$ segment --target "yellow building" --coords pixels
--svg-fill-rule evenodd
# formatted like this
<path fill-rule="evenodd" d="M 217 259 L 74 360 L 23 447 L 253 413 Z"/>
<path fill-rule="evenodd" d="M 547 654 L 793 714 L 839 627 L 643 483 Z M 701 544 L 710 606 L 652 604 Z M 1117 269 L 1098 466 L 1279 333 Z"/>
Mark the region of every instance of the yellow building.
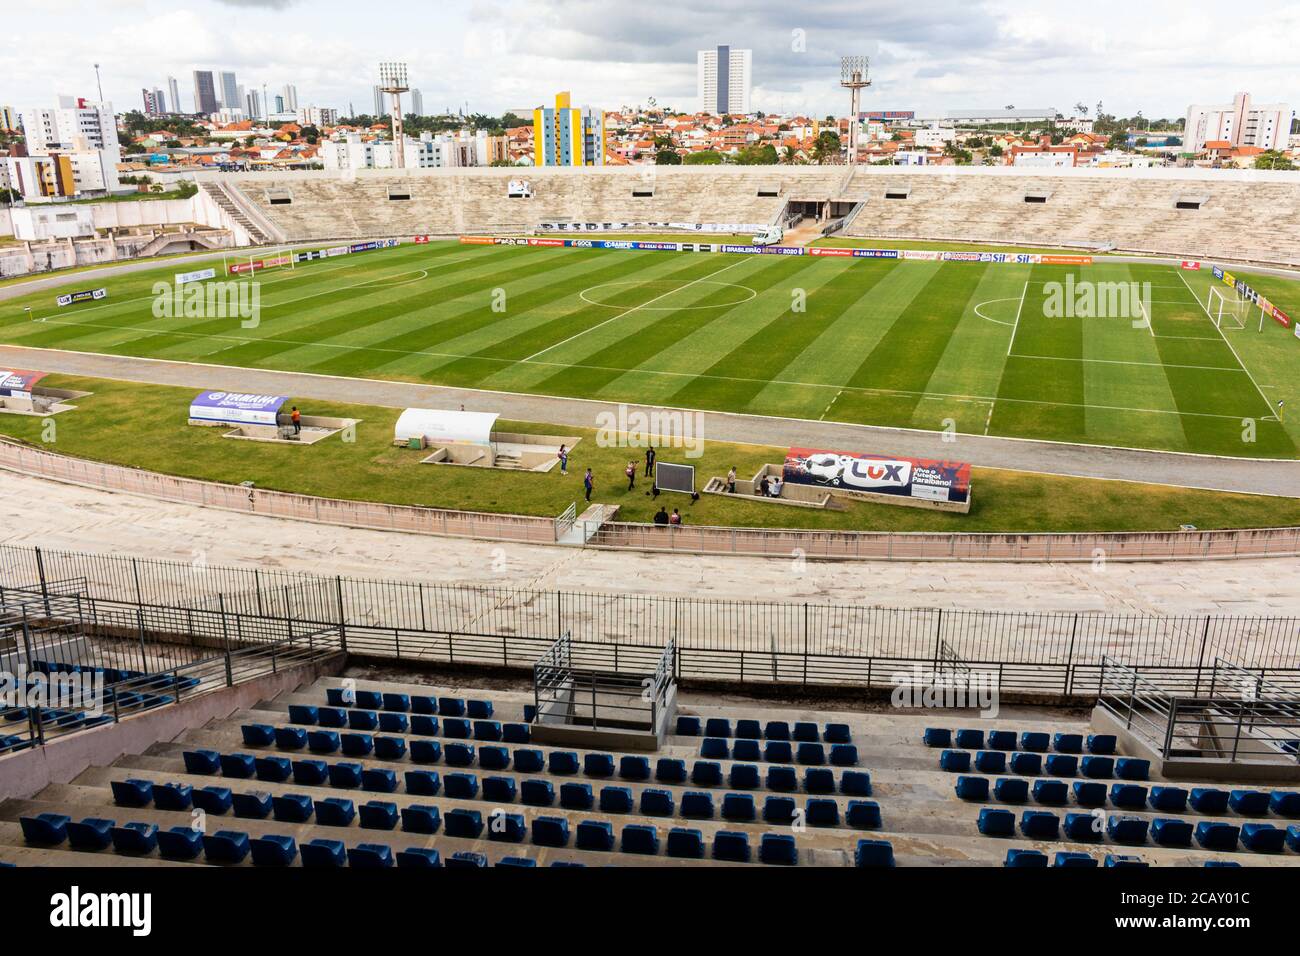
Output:
<path fill-rule="evenodd" d="M 570 94 L 566 91 L 557 94 L 555 108 L 538 107 L 533 113 L 535 166 L 603 166 L 606 151 L 604 115 L 603 111 L 591 108 L 573 108 L 570 102 Z"/>

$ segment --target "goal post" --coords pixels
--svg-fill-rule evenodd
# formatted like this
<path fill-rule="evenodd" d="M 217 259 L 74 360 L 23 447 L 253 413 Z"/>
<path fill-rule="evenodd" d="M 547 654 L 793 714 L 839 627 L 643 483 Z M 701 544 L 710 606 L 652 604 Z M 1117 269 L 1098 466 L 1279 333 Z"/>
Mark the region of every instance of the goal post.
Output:
<path fill-rule="evenodd" d="M 1212 286 L 1209 290 L 1206 303 L 1206 311 L 1211 317 L 1216 327 L 1221 330 L 1225 329 L 1232 330 L 1244 329 L 1245 325 L 1242 307 L 1244 300 L 1234 289 L 1231 296 L 1225 295 L 1220 289 Z"/>

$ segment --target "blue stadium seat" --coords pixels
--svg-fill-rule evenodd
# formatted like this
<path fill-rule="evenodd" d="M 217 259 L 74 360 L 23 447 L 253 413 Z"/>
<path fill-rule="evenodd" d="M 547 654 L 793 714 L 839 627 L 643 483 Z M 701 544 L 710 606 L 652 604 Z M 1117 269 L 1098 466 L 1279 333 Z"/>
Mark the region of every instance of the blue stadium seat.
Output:
<path fill-rule="evenodd" d="M 796 807 L 795 799 L 789 797 L 767 796 L 764 801 L 762 819 L 768 823 L 780 825 L 788 825 L 795 819 Z"/>
<path fill-rule="evenodd" d="M 492 812 L 489 818 L 488 834 L 489 840 L 500 842 L 520 843 L 524 841 L 527 831 L 526 819 L 522 814 L 505 812 L 504 810 L 497 810 Z"/>
<path fill-rule="evenodd" d="M 1102 756 L 1088 755 L 1083 757 L 1080 762 L 1080 769 L 1082 776 L 1093 779 L 1109 779 L 1113 777 L 1114 771 L 1114 758 L 1109 756 Z"/>
<path fill-rule="evenodd" d="M 314 807 L 311 797 L 305 794 L 285 794 L 273 796 L 272 801 L 274 819 L 281 822 L 298 824 L 308 822 L 314 814 Z"/>
<path fill-rule="evenodd" d="M 686 782 L 688 776 L 684 760 L 672 758 L 658 758 L 655 770 L 655 780 L 662 783 L 679 784 Z"/>
<path fill-rule="evenodd" d="M 823 741 L 830 744 L 848 744 L 852 742 L 851 730 L 848 724 L 842 723 L 827 723 L 823 733 Z"/>
<path fill-rule="evenodd" d="M 1147 802 L 1147 788 L 1133 784 L 1113 784 L 1110 789 L 1110 801 L 1112 806 L 1121 809 L 1144 809 Z"/>
<path fill-rule="evenodd" d="M 1175 818 L 1158 817 L 1151 821 L 1150 832 L 1152 842 L 1159 846 L 1184 848 L 1190 847 L 1193 834 L 1193 826 L 1191 822 Z"/>
<path fill-rule="evenodd" d="M 730 759 L 730 748 L 727 740 L 719 737 L 707 737 L 702 740 L 700 751 L 700 756 L 710 759 L 721 760 Z"/>
<path fill-rule="evenodd" d="M 614 757 L 606 753 L 587 753 L 583 759 L 583 771 L 586 776 L 600 778 L 613 777 L 615 770 Z"/>
<path fill-rule="evenodd" d="M 1199 813 L 1215 816 L 1222 815 L 1227 811 L 1229 799 L 1229 792 L 1213 788 L 1192 788 L 1189 799 L 1191 807 Z"/>
<path fill-rule="evenodd" d="M 829 759 L 832 766 L 847 767 L 856 766 L 858 762 L 858 751 L 854 744 L 838 743 L 831 746 Z"/>
<path fill-rule="evenodd" d="M 794 837 L 787 834 L 766 833 L 761 836 L 759 852 L 759 858 L 761 862 L 774 865 L 797 865 L 798 860 L 796 843 Z"/>
<path fill-rule="evenodd" d="M 925 728 L 923 739 L 925 746 L 933 748 L 952 748 L 952 734 L 950 728 L 932 728 Z"/>
<path fill-rule="evenodd" d="M 753 764 L 738 764 L 732 765 L 728 775 L 728 786 L 733 789 L 744 790 L 751 790 L 760 788 L 760 776 L 758 767 Z"/>
<path fill-rule="evenodd" d="M 401 809 L 402 831 L 423 834 L 436 834 L 441 826 L 441 814 L 438 806 L 419 804 L 412 804 Z"/>
<path fill-rule="evenodd" d="M 1006 752 L 1017 750 L 1017 737 L 1014 731 L 1000 730 L 990 730 L 987 735 L 987 749 Z"/>
<path fill-rule="evenodd" d="M 531 830 L 533 843 L 540 846 L 557 847 L 564 847 L 568 845 L 570 835 L 568 818 L 556 816 L 537 816 L 533 821 Z"/>
<path fill-rule="evenodd" d="M 1068 754 L 1052 753 L 1044 756 L 1044 770 L 1048 775 L 1058 777 L 1075 777 L 1078 771 L 1078 757 Z"/>
<path fill-rule="evenodd" d="M 443 736 L 447 738 L 463 740 L 472 738 L 472 726 L 469 720 L 459 717 L 451 717 L 444 714 L 441 719 Z"/>
<path fill-rule="evenodd" d="M 721 815 L 723 819 L 732 821 L 745 822 L 754 820 L 757 813 L 753 795 L 746 793 L 729 793 L 723 796 L 721 807 Z"/>
<path fill-rule="evenodd" d="M 774 763 L 792 763 L 794 759 L 792 746 L 789 741 L 769 741 L 764 745 L 763 758 L 765 762 Z"/>
<path fill-rule="evenodd" d="M 806 770 L 804 774 L 804 788 L 806 792 L 813 794 L 827 794 L 834 793 L 836 789 L 835 773 L 828 768 L 818 768 L 814 767 Z"/>
<path fill-rule="evenodd" d="M 762 760 L 762 745 L 760 741 L 752 739 L 737 739 L 732 745 L 732 759 L 740 761 L 757 762 Z"/>
<path fill-rule="evenodd" d="M 337 787 L 341 790 L 354 790 L 361 785 L 361 772 L 364 768 L 358 763 L 329 763 L 329 787 Z"/>
<path fill-rule="evenodd" d="M 1108 817 L 1107 824 L 1107 833 L 1111 840 L 1117 843 L 1129 845 L 1140 845 L 1145 843 L 1150 822 L 1145 818 L 1127 815 L 1117 815 L 1113 814 Z"/>
<path fill-rule="evenodd" d="M 1006 803 L 1019 804 L 1027 802 L 1029 793 L 1029 784 L 1025 779 L 1014 777 L 1005 777 L 996 779 L 993 791 L 996 800 Z"/>
<path fill-rule="evenodd" d="M 443 775 L 443 789 L 446 797 L 453 799 L 473 800 L 477 799 L 479 791 L 479 782 L 476 774 L 463 772 L 450 772 Z"/>
<path fill-rule="evenodd" d="M 1048 750 L 1051 740 L 1050 734 L 1044 732 L 1021 732 L 1019 750 L 1039 753 L 1043 753 Z"/>
<path fill-rule="evenodd" d="M 292 762 L 289 758 L 280 756 L 257 756 L 255 760 L 255 774 L 257 779 L 268 782 L 280 783 L 289 779 L 292 774 Z"/>
<path fill-rule="evenodd" d="M 641 781 L 650 779 L 650 767 L 648 758 L 643 756 L 625 755 L 619 759 L 619 776 L 623 779 Z"/>
<path fill-rule="evenodd" d="M 348 827 L 356 816 L 355 805 L 351 799 L 337 797 L 329 797 L 314 802 L 317 825 L 324 826 Z"/>
<path fill-rule="evenodd" d="M 1090 754 L 1099 755 L 1115 755 L 1116 739 L 1115 735 L 1101 734 L 1089 734 L 1087 737 L 1087 749 Z"/>
<path fill-rule="evenodd" d="M 347 849 L 347 854 L 349 867 L 358 868 L 388 868 L 394 865 L 394 857 L 391 847 L 382 844 L 361 843 Z"/>
<path fill-rule="evenodd" d="M 345 733 L 340 736 L 343 756 L 358 757 L 369 756 L 374 750 L 374 739 L 370 734 L 360 733 Z"/>
<path fill-rule="evenodd" d="M 45 812 L 32 816 L 20 816 L 20 823 L 24 838 L 30 844 L 53 846 L 61 845 L 67 838 L 67 829 L 71 818 L 65 815 L 49 812 Z"/>
<path fill-rule="evenodd" d="M 391 802 L 373 800 L 361 805 L 358 809 L 359 825 L 362 829 L 391 830 L 396 828 L 398 820 L 398 809 L 396 804 Z"/>
<path fill-rule="evenodd" d="M 871 775 L 866 771 L 843 771 L 840 778 L 840 792 L 846 795 L 857 796 L 872 796 Z"/>
<path fill-rule="evenodd" d="M 253 864 L 257 866 L 290 866 L 298 854 L 296 842 L 293 837 L 285 835 L 269 834 L 263 836 L 255 837 L 250 840 L 250 847 Z"/>
<path fill-rule="evenodd" d="M 406 712 L 410 710 L 410 696 L 403 693 L 385 692 L 381 694 L 381 701 L 383 710 L 393 712 Z"/>
<path fill-rule="evenodd" d="M 714 834 L 712 846 L 712 857 L 716 860 L 747 863 L 751 861 L 751 852 L 748 835 L 742 832 L 730 831 L 719 831 Z"/>
<path fill-rule="evenodd" d="M 381 692 L 372 690 L 355 690 L 355 707 L 371 710 L 377 710 L 381 708 L 383 704 L 383 696 Z"/>
<path fill-rule="evenodd" d="M 138 822 L 128 822 L 120 826 L 114 826 L 111 830 L 111 840 L 115 853 L 127 855 L 144 855 L 153 852 L 157 845 L 158 826 L 152 823 Z"/>
<path fill-rule="evenodd" d="M 819 742 L 821 738 L 818 726 L 815 722 L 805 721 L 795 722 L 792 732 L 792 739 L 797 742 L 808 742 L 812 743 Z"/>
<path fill-rule="evenodd" d="M 712 761 L 697 760 L 693 763 L 691 773 L 691 782 L 699 786 L 706 786 L 713 787 L 722 785 L 722 773 L 720 764 Z"/>
<path fill-rule="evenodd" d="M 243 753 L 226 753 L 221 755 L 220 760 L 222 775 L 229 778 L 242 779 L 252 778 L 255 774 L 255 759 L 251 754 Z"/>
<path fill-rule="evenodd" d="M 1300 818 L 1300 792 L 1279 790 L 1271 793 L 1269 804 L 1269 811 L 1275 815 L 1288 818 Z"/>
<path fill-rule="evenodd" d="M 317 730 L 308 733 L 308 748 L 311 752 L 321 754 L 331 754 L 337 752 L 340 746 L 340 736 L 338 732 L 333 730 Z"/>
<path fill-rule="evenodd" d="M 659 851 L 659 840 L 657 828 L 652 825 L 644 824 L 630 824 L 623 827 L 620 848 L 622 852 L 643 855 L 657 855 Z"/>
<path fill-rule="evenodd" d="M 1285 841 L 1287 846 L 1294 851 L 1300 852 L 1300 825 L 1292 825 L 1287 827 Z"/>
<path fill-rule="evenodd" d="M 356 709 L 348 711 L 348 727 L 354 731 L 372 731 L 378 728 L 378 712 L 371 710 L 363 710 Z"/>
<path fill-rule="evenodd" d="M 1095 782 L 1075 781 L 1072 788 L 1074 793 L 1075 802 L 1080 806 L 1092 808 L 1105 806 L 1107 798 L 1107 790 L 1104 784 Z"/>
<path fill-rule="evenodd" d="M 232 793 L 229 788 L 216 786 L 206 786 L 193 791 L 192 796 L 194 805 L 206 813 L 214 815 L 223 815 L 231 810 L 232 802 Z"/>
<path fill-rule="evenodd" d="M 546 757 L 541 751 L 521 747 L 515 749 L 515 770 L 522 774 L 539 774 L 546 769 Z"/>
<path fill-rule="evenodd" d="M 361 789 L 368 792 L 392 793 L 398 790 L 399 782 L 395 771 L 390 769 L 367 768 L 362 770 L 361 779 Z"/>
<path fill-rule="evenodd" d="M 374 751 L 376 758 L 386 760 L 402 760 L 406 754 L 407 746 L 405 738 L 392 736 L 379 736 L 374 739 Z"/>
<path fill-rule="evenodd" d="M 520 791 L 521 801 L 524 805 L 549 807 L 555 802 L 555 793 L 553 784 L 547 780 L 525 779 L 520 782 Z"/>
<path fill-rule="evenodd" d="M 826 764 L 826 756 L 824 746 L 819 743 L 804 742 L 799 744 L 796 753 L 796 762 L 802 765 L 820 766 Z"/>
<path fill-rule="evenodd" d="M 666 854 L 671 857 L 693 859 L 703 859 L 705 855 L 704 843 L 701 832 L 697 829 L 678 827 L 674 827 L 669 831 L 666 843 Z"/>
<path fill-rule="evenodd" d="M 1032 792 L 1033 798 L 1038 804 L 1053 806 L 1063 806 L 1067 804 L 1069 799 L 1069 786 L 1065 781 L 1041 779 L 1034 781 Z"/>
<path fill-rule="evenodd" d="M 444 761 L 448 766 L 461 767 L 473 766 L 476 759 L 476 747 L 472 744 L 453 742 L 448 742 L 444 749 Z"/>
<path fill-rule="evenodd" d="M 584 820 L 577 823 L 575 843 L 578 849 L 610 852 L 614 847 L 614 835 L 612 825 L 606 821 Z"/>
<path fill-rule="evenodd" d="M 1009 810 L 988 807 L 981 809 L 978 819 L 978 828 L 980 833 L 987 836 L 1013 836 L 1015 831 L 1015 815 Z"/>
<path fill-rule="evenodd" d="M 465 702 L 462 698 L 448 697 L 438 697 L 438 711 L 442 716 L 459 718 L 465 716 L 466 710 Z"/>
<path fill-rule="evenodd" d="M 1136 856 L 1128 855 L 1123 855 L 1107 854 L 1105 860 L 1105 867 L 1110 868 L 1142 868 L 1149 867 L 1150 864 Z"/>
<path fill-rule="evenodd" d="M 319 717 L 319 709 L 313 705 L 291 704 L 288 707 L 288 715 L 290 722 L 296 724 L 313 726 L 317 724 Z"/>
<path fill-rule="evenodd" d="M 193 789 L 191 785 L 172 782 L 163 784 L 155 784 L 153 789 L 154 803 L 155 808 L 159 810 L 178 811 L 187 811 L 192 807 Z"/>
<path fill-rule="evenodd" d="M 494 711 L 493 703 L 491 701 L 482 699 L 468 699 L 466 702 L 466 714 L 470 719 L 483 720 L 488 720 L 492 718 Z"/>
<path fill-rule="evenodd" d="M 436 848 L 418 847 L 409 847 L 398 852 L 395 858 L 397 868 L 440 868 L 442 864 L 440 854 Z"/>
<path fill-rule="evenodd" d="M 674 812 L 674 799 L 671 791 L 660 789 L 648 788 L 641 791 L 640 806 L 640 811 L 643 815 L 652 816 L 672 816 Z"/>
<path fill-rule="evenodd" d="M 589 783 L 563 783 L 560 788 L 560 804 L 563 808 L 575 810 L 590 810 L 594 805 L 593 789 Z"/>
<path fill-rule="evenodd" d="M 874 801 L 856 800 L 850 800 L 845 813 L 845 823 L 852 828 L 862 830 L 871 830 L 880 829 L 882 825 L 882 817 L 879 804 Z"/>
<path fill-rule="evenodd" d="M 472 851 L 457 851 L 447 858 L 444 864 L 445 868 L 487 868 L 487 857 L 483 854 Z"/>
<path fill-rule="evenodd" d="M 704 734 L 706 737 L 723 738 L 729 738 L 732 734 L 730 722 L 727 718 L 714 717 L 706 720 Z"/>
<path fill-rule="evenodd" d="M 828 827 L 840 825 L 840 818 L 838 802 L 834 799 L 818 798 L 809 798 L 805 806 L 805 821 L 812 826 L 823 826 Z"/>
<path fill-rule="evenodd" d="M 211 750 L 183 751 L 183 760 L 186 773 L 197 775 L 215 775 L 221 770 L 220 754 Z"/>
<path fill-rule="evenodd" d="M 764 739 L 771 741 L 787 741 L 791 740 L 789 724 L 785 721 L 768 721 L 764 726 Z"/>
<path fill-rule="evenodd" d="M 964 775 L 957 778 L 955 789 L 956 794 L 960 799 L 977 802 L 987 802 L 989 795 L 989 785 L 988 778 L 983 776 L 972 776 Z"/>
<path fill-rule="evenodd" d="M 1036 776 L 1040 774 L 1042 769 L 1042 755 L 1036 752 L 1018 751 L 1010 754 L 1009 765 L 1011 773 L 1022 776 Z"/>
<path fill-rule="evenodd" d="M 528 724 L 516 722 L 502 724 L 502 742 L 516 744 L 526 744 L 530 742 L 531 736 L 531 731 Z"/>
<path fill-rule="evenodd" d="M 1073 851 L 1057 851 L 1054 856 L 1053 867 L 1066 868 L 1095 868 L 1099 865 L 1097 859 L 1088 853 Z"/>
<path fill-rule="evenodd" d="M 556 775 L 574 775 L 578 773 L 580 767 L 577 753 L 570 751 L 554 751 L 549 754 L 547 766 L 549 774 Z"/>
<path fill-rule="evenodd" d="M 483 778 L 483 800 L 495 803 L 513 803 L 517 794 L 516 782 L 513 777 L 493 775 Z"/>
<path fill-rule="evenodd" d="M 343 867 L 347 861 L 345 844 L 339 840 L 316 838 L 300 846 L 301 859 L 303 867 L 321 868 Z"/>
<path fill-rule="evenodd" d="M 1209 821 L 1203 821 L 1197 824 L 1195 831 L 1195 839 L 1204 849 L 1216 851 L 1227 851 L 1236 850 L 1240 831 L 1238 827 L 1228 823 Z"/>
<path fill-rule="evenodd" d="M 1115 762 L 1115 774 L 1118 779 L 1137 781 L 1146 781 L 1149 777 L 1150 761 L 1131 757 L 1118 757 Z"/>
<path fill-rule="evenodd" d="M 449 836 L 476 839 L 481 835 L 484 827 L 482 816 L 479 811 L 462 808 L 455 808 L 444 814 L 444 832 Z M 445 706 L 440 699 L 440 708 Z"/>
<path fill-rule="evenodd" d="M 630 788 L 619 786 L 606 786 L 601 789 L 599 796 L 599 808 L 602 813 L 612 813 L 623 814 L 633 812 L 634 806 L 633 797 Z"/>
<path fill-rule="evenodd" d="M 351 706 L 355 699 L 354 693 L 351 689 L 342 687 L 331 687 L 326 689 L 326 699 L 328 704 L 332 706 L 341 707 Z"/>
<path fill-rule="evenodd" d="M 421 714 L 413 714 L 411 720 L 411 731 L 414 735 L 430 737 L 440 735 L 439 722 L 436 716 Z"/>
<path fill-rule="evenodd" d="M 430 764 L 437 763 L 442 757 L 442 747 L 440 741 L 432 740 L 417 739 L 409 741 L 410 758 L 412 762 L 420 764 Z"/>
<path fill-rule="evenodd" d="M 1027 810 L 1022 813 L 1020 821 L 1020 831 L 1026 838 L 1041 840 L 1053 840 L 1059 838 L 1060 828 L 1060 820 L 1056 814 L 1047 811 Z"/>
<path fill-rule="evenodd" d="M 379 714 L 379 730 L 388 734 L 406 734 L 409 729 L 409 722 L 406 714 L 389 712 L 385 711 Z"/>
<path fill-rule="evenodd" d="M 241 734 L 244 744 L 251 747 L 261 747 L 272 746 L 275 742 L 275 729 L 272 725 L 260 724 L 246 724 L 241 726 Z"/>
<path fill-rule="evenodd" d="M 502 730 L 500 722 L 493 720 L 476 720 L 473 724 L 473 736 L 477 741 L 496 742 L 502 740 Z"/>
<path fill-rule="evenodd" d="M 240 864 L 250 853 L 250 839 L 246 832 L 221 830 L 211 834 L 204 834 L 202 839 L 206 861 L 211 863 Z"/>
<path fill-rule="evenodd" d="M 1063 754 L 1081 754 L 1083 747 L 1083 736 L 1077 733 L 1063 732 L 1054 733 L 1053 742 L 1053 749 L 1057 752 Z"/>
<path fill-rule="evenodd" d="M 1269 803 L 1269 796 L 1267 792 L 1245 789 L 1235 789 L 1230 792 L 1229 805 L 1233 811 L 1244 816 L 1261 816 L 1267 814 Z"/>
<path fill-rule="evenodd" d="M 144 807 L 153 803 L 153 785 L 151 781 L 133 778 L 128 778 L 120 781 L 111 781 L 110 787 L 115 805 L 126 807 Z"/>
<path fill-rule="evenodd" d="M 888 840 L 870 839 L 862 839 L 857 842 L 854 853 L 854 863 L 857 868 L 866 868 L 893 867 L 895 862 L 892 844 Z"/>
<path fill-rule="evenodd" d="M 943 750 L 940 757 L 940 768 L 948 772 L 963 773 L 969 772 L 971 765 L 971 756 L 968 751 L 960 750 Z"/>
<path fill-rule="evenodd" d="M 1163 812 L 1182 813 L 1186 811 L 1188 796 L 1188 790 L 1172 786 L 1154 786 L 1150 788 L 1148 799 L 1149 805 L 1152 810 Z"/>
<path fill-rule="evenodd" d="M 504 770 L 509 768 L 511 759 L 509 749 L 503 746 L 489 745 L 479 747 L 478 755 L 480 768 L 487 770 Z"/>
<path fill-rule="evenodd" d="M 1048 857 L 1042 851 L 1020 848 L 1010 848 L 1007 853 L 1004 863 L 1004 867 L 1021 868 L 1046 868 L 1048 864 Z"/>
<path fill-rule="evenodd" d="M 782 766 L 773 766 L 768 769 L 766 776 L 766 788 L 778 792 L 795 792 L 798 788 L 798 779 L 796 770 L 792 767 Z"/>
<path fill-rule="evenodd" d="M 684 736 L 699 736 L 701 732 L 701 723 L 698 717 L 694 716 L 678 715 L 676 723 L 676 734 Z"/>
<path fill-rule="evenodd" d="M 203 851 L 202 833 L 188 826 L 176 826 L 166 830 L 160 830 L 157 834 L 157 841 L 160 857 L 164 859 L 183 861 L 192 860 L 198 857 Z"/>
<path fill-rule="evenodd" d="M 408 794 L 422 796 L 436 796 L 441 788 L 441 780 L 437 771 L 411 770 L 404 774 L 405 789 Z"/>
<path fill-rule="evenodd" d="M 318 709 L 318 716 L 317 725 L 323 728 L 339 729 L 347 726 L 347 710 L 340 707 L 323 707 Z"/>
<path fill-rule="evenodd" d="M 1006 752 L 990 750 L 976 752 L 974 760 L 975 769 L 980 773 L 993 774 L 1006 773 Z"/>
<path fill-rule="evenodd" d="M 232 807 L 235 816 L 248 819 L 265 819 L 271 815 L 272 807 L 272 796 L 268 793 L 258 792 L 232 794 Z"/>
<path fill-rule="evenodd" d="M 1063 827 L 1066 838 L 1073 842 L 1100 842 L 1102 835 L 1102 817 L 1090 813 L 1069 812 L 1065 816 Z"/>
<path fill-rule="evenodd" d="M 435 697 L 423 695 L 412 695 L 410 699 L 411 705 L 411 712 L 415 714 L 430 715 L 436 715 L 438 712 L 437 700 Z"/>
<path fill-rule="evenodd" d="M 963 750 L 984 750 L 984 732 L 980 729 L 967 728 L 956 730 L 956 748 Z"/>
<path fill-rule="evenodd" d="M 1240 834 L 1240 839 L 1243 846 L 1252 851 L 1269 853 L 1279 852 L 1283 849 L 1286 833 L 1284 829 L 1268 823 L 1251 823 L 1242 823 Z"/>
<path fill-rule="evenodd" d="M 680 812 L 683 817 L 695 819 L 711 819 L 714 814 L 714 808 L 712 794 L 698 791 L 688 791 L 682 794 L 680 805 Z"/>
<path fill-rule="evenodd" d="M 762 729 L 761 724 L 758 720 L 750 719 L 739 719 L 736 724 L 735 733 L 735 737 L 752 740 L 758 740 L 762 738 Z"/>

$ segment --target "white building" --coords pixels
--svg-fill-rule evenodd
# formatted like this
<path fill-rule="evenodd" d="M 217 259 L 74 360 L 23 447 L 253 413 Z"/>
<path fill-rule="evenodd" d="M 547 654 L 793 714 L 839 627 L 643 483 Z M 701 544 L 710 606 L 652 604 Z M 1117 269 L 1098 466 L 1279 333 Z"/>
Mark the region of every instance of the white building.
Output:
<path fill-rule="evenodd" d="M 338 125 L 338 113 L 337 109 L 309 106 L 296 110 L 297 123 L 301 126 L 314 126 L 320 129 L 324 127 Z"/>
<path fill-rule="evenodd" d="M 1054 124 L 1056 129 L 1061 130 L 1073 130 L 1078 133 L 1084 133 L 1091 134 L 1094 130 L 1094 119 L 1086 117 L 1079 116 L 1077 117 L 1065 117 L 1056 119 Z"/>
<path fill-rule="evenodd" d="M 178 81 L 175 77 L 169 76 L 167 81 L 168 85 L 168 95 L 167 102 L 170 108 L 170 112 L 178 114 L 182 112 L 179 92 L 179 86 Z"/>
<path fill-rule="evenodd" d="M 720 44 L 716 49 L 697 51 L 697 88 L 701 112 L 749 115 L 752 79 L 752 51 L 731 48 Z"/>
<path fill-rule="evenodd" d="M 29 157 L 6 159 L 10 180 L 25 198 L 36 199 L 116 190 L 120 188 L 116 165 L 121 160 L 115 118 L 110 103 L 94 103 L 81 98 L 60 96 L 58 108 L 30 108 L 19 111 Z"/>
<path fill-rule="evenodd" d="M 242 109 L 235 72 L 225 71 L 219 73 L 218 80 L 218 92 L 222 106 L 229 109 Z"/>
<path fill-rule="evenodd" d="M 417 116 L 424 116 L 423 100 L 421 91 L 417 89 L 410 90 L 410 112 Z"/>
<path fill-rule="evenodd" d="M 318 147 L 318 158 L 324 168 L 330 170 L 395 169 L 394 145 L 391 140 L 363 141 L 359 133 L 351 133 L 341 140 L 321 143 Z M 406 136 L 404 142 L 405 168 L 442 168 L 458 166 L 459 154 L 456 145 L 449 137 L 435 137 L 430 133 L 425 133 L 417 140 Z"/>
<path fill-rule="evenodd" d="M 286 84 L 283 89 L 283 110 L 291 112 L 296 112 L 299 108 L 296 86 L 292 84 Z"/>
<path fill-rule="evenodd" d="M 946 144 L 954 142 L 956 138 L 956 130 L 951 127 L 945 127 L 937 122 L 926 128 L 916 131 L 914 143 L 918 147 L 932 148 L 942 150 Z"/>
<path fill-rule="evenodd" d="M 1184 126 L 1184 152 L 1200 152 L 1208 142 L 1227 142 L 1233 147 L 1253 146 L 1268 150 L 1285 149 L 1295 113 L 1289 104 L 1254 104 L 1248 93 L 1237 93 L 1231 104 L 1217 105 L 1193 105 L 1189 107 Z"/>

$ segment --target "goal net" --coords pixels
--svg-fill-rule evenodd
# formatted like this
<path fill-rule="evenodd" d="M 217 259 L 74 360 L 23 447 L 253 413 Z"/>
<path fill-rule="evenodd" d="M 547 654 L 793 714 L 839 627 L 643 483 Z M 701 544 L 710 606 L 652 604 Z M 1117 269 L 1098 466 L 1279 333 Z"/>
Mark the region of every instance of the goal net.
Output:
<path fill-rule="evenodd" d="M 1214 322 L 1216 328 L 1230 330 L 1245 328 L 1245 312 L 1246 300 L 1235 290 L 1230 290 L 1226 295 L 1217 288 L 1211 287 L 1207 297 L 1206 310 Z"/>

